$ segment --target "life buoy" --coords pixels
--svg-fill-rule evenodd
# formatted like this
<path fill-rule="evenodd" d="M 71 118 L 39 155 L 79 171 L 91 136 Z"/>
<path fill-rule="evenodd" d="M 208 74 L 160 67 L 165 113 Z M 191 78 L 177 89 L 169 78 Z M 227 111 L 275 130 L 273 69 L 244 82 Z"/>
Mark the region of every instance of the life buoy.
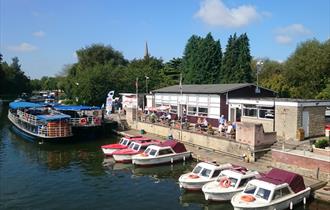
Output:
<path fill-rule="evenodd" d="M 100 123 L 100 118 L 96 117 L 93 117 L 93 120 L 94 124 L 99 125 Z"/>
<path fill-rule="evenodd" d="M 93 116 L 97 116 L 98 115 L 98 111 L 93 111 Z"/>
<path fill-rule="evenodd" d="M 87 119 L 85 118 L 81 118 L 79 122 L 81 126 L 82 125 L 86 125 L 87 123 Z"/>
<path fill-rule="evenodd" d="M 199 176 L 195 174 L 191 174 L 190 173 L 189 178 L 194 179 L 200 178 L 199 177 Z"/>
<path fill-rule="evenodd" d="M 220 186 L 226 188 L 230 187 L 231 185 L 231 180 L 229 178 L 225 177 L 223 178 L 221 178 L 220 182 Z"/>
<path fill-rule="evenodd" d="M 247 202 L 251 202 L 255 200 L 256 200 L 254 196 L 250 195 L 243 195 L 239 198 L 242 200 Z"/>

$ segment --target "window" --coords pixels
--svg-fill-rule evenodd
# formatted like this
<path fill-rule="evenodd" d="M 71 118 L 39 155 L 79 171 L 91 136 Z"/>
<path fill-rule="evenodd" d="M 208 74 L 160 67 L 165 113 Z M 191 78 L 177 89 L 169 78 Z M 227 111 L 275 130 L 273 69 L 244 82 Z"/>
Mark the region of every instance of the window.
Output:
<path fill-rule="evenodd" d="M 245 105 L 243 109 L 243 116 L 253 117 L 257 117 L 257 108 L 255 106 L 249 105 Z"/>
<path fill-rule="evenodd" d="M 150 155 L 154 156 L 156 154 L 157 150 L 152 149 L 149 154 Z"/>
<path fill-rule="evenodd" d="M 269 196 L 271 191 L 263 188 L 259 188 L 257 192 L 256 197 L 258 197 L 263 199 L 268 200 Z"/>
<path fill-rule="evenodd" d="M 212 178 L 216 177 L 220 174 L 221 170 L 215 170 L 212 176 Z"/>
<path fill-rule="evenodd" d="M 138 151 L 140 149 L 140 145 L 139 144 L 135 144 L 133 148 L 134 150 Z"/>
<path fill-rule="evenodd" d="M 129 148 L 133 149 L 132 148 L 134 147 L 135 143 L 133 141 L 131 144 L 130 142 Z"/>
<path fill-rule="evenodd" d="M 198 109 L 198 114 L 200 115 L 207 116 L 208 114 L 208 108 L 204 108 L 200 107 Z"/>
<path fill-rule="evenodd" d="M 209 176 L 211 172 L 211 170 L 210 169 L 206 169 L 204 168 L 201 173 L 201 176 L 208 177 L 209 177 Z"/>
<path fill-rule="evenodd" d="M 165 150 L 160 150 L 158 155 L 163 155 L 172 154 L 173 153 L 172 150 L 168 149 L 163 149 Z"/>
<path fill-rule="evenodd" d="M 250 194 L 254 194 L 254 193 L 257 188 L 258 187 L 252 184 L 248 184 L 245 189 L 244 192 L 245 193 Z"/>
<path fill-rule="evenodd" d="M 147 148 L 144 153 L 147 154 L 149 153 L 151 149 L 149 148 Z"/>
<path fill-rule="evenodd" d="M 197 113 L 197 107 L 188 107 L 188 115 L 196 115 Z"/>
<path fill-rule="evenodd" d="M 172 113 L 176 114 L 177 112 L 177 106 L 175 106 L 171 105 L 170 108 L 170 113 Z"/>
<path fill-rule="evenodd" d="M 290 191 L 288 188 L 289 187 L 284 187 L 284 188 L 276 190 L 274 193 L 273 200 L 281 198 L 292 193 Z"/>
<path fill-rule="evenodd" d="M 246 183 L 250 180 L 247 178 L 243 179 L 241 179 L 241 180 L 238 187 L 242 187 L 246 185 Z"/>
<path fill-rule="evenodd" d="M 198 166 L 196 166 L 193 170 L 192 172 L 196 174 L 198 174 L 202 169 L 202 167 Z"/>
<path fill-rule="evenodd" d="M 259 116 L 258 116 L 259 118 L 274 119 L 274 109 L 266 108 L 260 108 L 259 111 Z"/>
<path fill-rule="evenodd" d="M 237 183 L 238 179 L 231 177 L 229 178 L 231 182 L 231 185 L 229 186 L 235 187 L 236 183 Z"/>

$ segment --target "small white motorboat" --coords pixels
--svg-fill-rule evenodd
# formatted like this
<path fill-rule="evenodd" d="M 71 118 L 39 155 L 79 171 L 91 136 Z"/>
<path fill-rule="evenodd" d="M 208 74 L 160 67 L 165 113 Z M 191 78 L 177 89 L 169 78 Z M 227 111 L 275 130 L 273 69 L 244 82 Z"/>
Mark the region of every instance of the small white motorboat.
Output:
<path fill-rule="evenodd" d="M 153 145 L 157 145 L 161 143 L 161 141 L 159 140 L 147 139 L 149 140 L 138 140 L 132 141 L 127 149 L 124 149 L 116 151 L 112 153 L 113 157 L 116 162 L 126 163 L 130 163 L 132 160 L 132 156 L 138 154 L 142 153 L 148 146 Z"/>
<path fill-rule="evenodd" d="M 302 176 L 291 172 L 286 171 L 281 169 L 274 168 L 262 177 L 249 181 L 243 192 L 238 193 L 232 197 L 231 202 L 235 210 L 249 210 L 253 209 L 272 210 L 280 210 L 289 208 L 292 209 L 294 205 L 302 201 L 306 202 L 306 199 L 309 197 L 311 189 L 310 187 L 305 187 L 304 181 Z"/>
<path fill-rule="evenodd" d="M 150 138 L 148 138 L 141 136 L 123 136 L 118 143 L 113 144 L 109 144 L 101 146 L 101 148 L 103 152 L 106 156 L 112 156 L 112 153 L 118 150 L 124 149 L 128 148 L 129 144 L 133 141 L 140 140 L 150 140 Z"/>
<path fill-rule="evenodd" d="M 226 201 L 231 200 L 232 197 L 237 193 L 243 191 L 243 190 L 246 185 L 251 179 L 255 179 L 258 176 L 260 176 L 258 172 L 256 171 L 247 171 L 247 170 L 243 168 L 239 169 L 240 168 L 234 168 L 236 169 L 223 170 L 218 178 L 214 181 L 208 183 L 203 186 L 202 189 L 203 192 L 206 200 L 221 201 Z"/>
<path fill-rule="evenodd" d="M 181 143 L 174 140 L 168 140 L 158 145 L 152 145 L 147 148 L 143 153 L 136 155 L 135 154 L 132 158 L 132 162 L 133 164 L 142 166 L 155 165 L 168 163 L 172 163 L 176 161 L 184 161 L 189 158 L 191 157 L 191 152 L 186 150 L 185 146 Z"/>
<path fill-rule="evenodd" d="M 199 162 L 191 172 L 184 174 L 179 177 L 179 182 L 180 188 L 183 188 L 189 190 L 201 190 L 204 184 L 208 183 L 208 182 L 216 180 L 219 175 L 220 175 L 221 171 L 225 169 L 232 168 L 232 164 L 227 164 L 219 165 L 214 163 L 204 162 Z"/>

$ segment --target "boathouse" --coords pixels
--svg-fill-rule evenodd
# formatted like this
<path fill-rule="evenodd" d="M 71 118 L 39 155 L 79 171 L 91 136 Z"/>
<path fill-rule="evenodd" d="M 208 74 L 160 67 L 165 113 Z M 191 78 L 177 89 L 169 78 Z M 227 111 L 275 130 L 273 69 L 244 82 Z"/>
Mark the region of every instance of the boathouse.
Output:
<path fill-rule="evenodd" d="M 326 107 L 330 106 L 330 100 L 299 99 L 279 98 L 232 98 L 228 100 L 229 106 L 229 119 L 237 119 L 242 122 L 247 122 L 251 123 L 262 124 L 265 132 L 276 132 L 278 137 L 287 140 L 303 140 L 304 138 L 315 137 L 324 135 L 326 121 L 325 117 Z"/>
<path fill-rule="evenodd" d="M 170 112 L 174 118 L 180 116 L 184 113 L 187 115 L 189 122 L 196 122 L 199 116 L 205 116 L 212 125 L 213 126 L 218 126 L 218 118 L 223 114 L 228 120 L 228 100 L 238 98 L 249 98 L 254 97 L 263 98 L 276 97 L 276 92 L 265 88 L 259 87 L 254 84 L 248 83 L 240 83 L 238 84 L 217 84 L 195 85 L 176 85 L 154 90 L 152 92 L 152 96 L 147 96 L 147 106 L 157 107 L 168 106 Z M 241 113 L 235 113 L 235 115 L 239 115 Z M 152 105 L 149 105 L 151 101 Z"/>

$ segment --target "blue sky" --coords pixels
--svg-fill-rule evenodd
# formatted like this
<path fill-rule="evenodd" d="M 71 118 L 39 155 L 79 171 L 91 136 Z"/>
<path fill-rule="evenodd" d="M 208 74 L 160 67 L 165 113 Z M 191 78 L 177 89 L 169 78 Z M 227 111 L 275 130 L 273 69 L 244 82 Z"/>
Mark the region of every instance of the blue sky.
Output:
<path fill-rule="evenodd" d="M 0 51 L 6 61 L 11 63 L 11 58 L 15 56 L 19 58 L 23 71 L 32 78 L 39 78 L 43 76 L 54 76 L 62 70 L 64 65 L 76 62 L 75 51 L 95 43 L 110 45 L 115 49 L 123 53 L 124 57 L 130 60 L 143 57 L 145 44 L 147 40 L 150 54 L 167 61 L 175 57 L 181 57 L 188 39 L 194 34 L 204 36 L 210 31 L 215 39 L 220 39 L 221 45 L 224 52 L 229 35 L 236 33 L 247 33 L 250 39 L 251 55 L 256 58 L 262 58 L 267 57 L 274 60 L 283 61 L 292 53 L 300 42 L 313 38 L 324 41 L 330 38 L 330 0 L 324 0 L 205 0 L 165 0 L 161 1 L 145 0 L 23 0 L 0 0 Z"/>

